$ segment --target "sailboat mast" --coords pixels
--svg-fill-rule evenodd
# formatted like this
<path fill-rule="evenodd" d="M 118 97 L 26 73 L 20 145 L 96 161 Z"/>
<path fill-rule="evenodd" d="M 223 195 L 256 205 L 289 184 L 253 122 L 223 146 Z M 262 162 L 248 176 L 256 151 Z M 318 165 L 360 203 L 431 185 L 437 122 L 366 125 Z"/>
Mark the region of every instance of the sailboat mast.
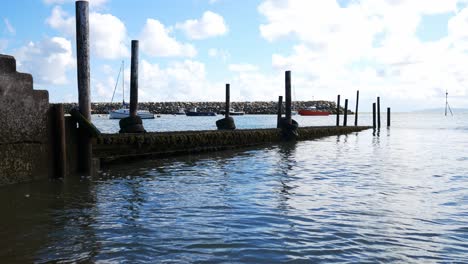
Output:
<path fill-rule="evenodd" d="M 447 116 L 448 101 L 448 92 L 446 89 L 446 101 L 445 112 L 445 116 Z"/>
<path fill-rule="evenodd" d="M 125 104 L 125 100 L 124 95 L 125 97 L 124 88 L 124 81 L 125 83 L 124 78 L 124 60 L 122 60 L 122 91 L 123 103 L 123 107 Z"/>
<path fill-rule="evenodd" d="M 447 116 L 447 111 L 448 109 L 451 114 L 453 117 L 453 114 L 452 109 L 451 109 L 449 104 L 448 101 L 448 92 L 446 89 L 446 103 L 445 112 L 445 116 Z"/>

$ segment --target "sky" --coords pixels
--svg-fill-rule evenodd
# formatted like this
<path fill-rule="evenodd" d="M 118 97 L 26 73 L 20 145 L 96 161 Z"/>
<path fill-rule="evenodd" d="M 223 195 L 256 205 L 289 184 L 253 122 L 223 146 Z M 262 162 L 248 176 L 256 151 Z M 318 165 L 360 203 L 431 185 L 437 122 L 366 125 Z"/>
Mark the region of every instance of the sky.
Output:
<path fill-rule="evenodd" d="M 231 84 L 231 101 L 276 101 L 284 92 L 284 71 L 292 70 L 293 100 L 336 100 L 336 95 L 341 93 L 342 103 L 346 97 L 352 107 L 355 102 L 356 89 L 360 91 L 360 109 L 369 112 L 376 97 L 380 95 L 382 108 L 391 107 L 394 112 L 445 107 L 445 91 L 449 92 L 449 102 L 452 108 L 468 108 L 468 0 L 217 0 L 179 0 L 175 1 L 149 0 L 89 0 L 90 10 L 91 74 L 92 102 L 110 102 L 113 95 L 122 61 L 125 65 L 124 76 L 126 91 L 122 94 L 121 83 L 116 90 L 114 101 L 129 100 L 130 50 L 132 40 L 139 40 L 139 101 L 223 101 L 226 82 Z M 76 102 L 78 97 L 76 77 L 75 0 L 23 0 L 19 1 L 2 1 L 0 12 L 0 53 L 16 56 L 18 71 L 33 74 L 34 89 L 48 89 L 51 102 Z"/>

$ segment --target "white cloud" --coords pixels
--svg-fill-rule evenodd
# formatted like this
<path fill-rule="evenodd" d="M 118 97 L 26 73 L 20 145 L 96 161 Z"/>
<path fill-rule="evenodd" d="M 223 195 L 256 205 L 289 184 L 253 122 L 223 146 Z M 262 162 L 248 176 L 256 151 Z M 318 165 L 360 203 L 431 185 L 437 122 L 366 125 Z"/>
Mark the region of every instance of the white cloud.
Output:
<path fill-rule="evenodd" d="M 345 96 L 354 97 L 354 90 L 359 89 L 372 96 L 379 95 L 394 103 L 402 105 L 412 99 L 413 106 L 427 108 L 428 103 L 437 104 L 443 95 L 443 91 L 447 88 L 456 96 L 464 96 L 468 95 L 467 69 L 468 33 L 468 9 L 457 10 L 459 0 L 440 1 L 436 0 L 424 1 L 400 0 L 367 0 L 353 1 L 346 7 L 342 7 L 335 1 L 309 1 L 291 0 L 287 1 L 266 0 L 257 8 L 267 21 L 260 26 L 260 35 L 271 43 L 287 37 L 297 41 L 289 53 L 276 53 L 272 55 L 272 65 L 277 71 L 292 70 L 296 81 L 297 94 L 303 96 L 310 94 L 310 89 L 317 89 L 322 97 L 334 101 L 334 95 L 340 93 Z M 448 24 L 449 34 L 438 41 L 424 42 L 415 35 L 424 15 L 444 14 L 454 12 L 455 16 L 451 18 Z"/>
<path fill-rule="evenodd" d="M 200 62 L 190 60 L 186 60 L 182 62 L 172 62 L 165 69 L 157 64 L 152 64 L 143 59 L 140 64 L 139 96 L 142 101 L 215 101 L 223 99 L 224 87 L 222 84 L 217 85 L 209 82 L 206 77 L 206 72 L 205 65 Z"/>
<path fill-rule="evenodd" d="M 62 85 L 68 83 L 67 75 L 67 71 L 75 66 L 75 62 L 72 53 L 71 41 L 60 37 L 53 37 L 36 43 L 31 42 L 27 45 L 20 48 L 14 53 L 17 60 L 19 71 L 30 73 L 33 74 L 34 82 L 40 85 Z"/>
<path fill-rule="evenodd" d="M 0 52 L 2 52 L 7 49 L 8 45 L 8 40 L 4 39 L 0 39 Z"/>
<path fill-rule="evenodd" d="M 73 3 L 77 0 L 42 0 L 47 4 L 60 4 L 58 5 L 69 3 Z M 104 5 L 109 1 L 107 0 L 85 0 L 88 1 L 90 6 L 93 7 L 100 7 Z"/>
<path fill-rule="evenodd" d="M 210 48 L 208 51 L 208 55 L 213 58 L 218 58 L 222 60 L 223 62 L 227 62 L 230 58 L 231 56 L 228 50 L 222 49 Z"/>
<path fill-rule="evenodd" d="M 113 94 L 116 81 L 115 77 L 107 76 L 104 80 L 99 79 L 95 79 L 93 78 L 92 82 L 93 84 L 92 89 L 93 100 L 97 102 L 110 102 Z M 121 102 L 122 94 L 121 89 L 117 90 L 113 102 Z"/>
<path fill-rule="evenodd" d="M 130 56 L 126 45 L 127 39 L 127 35 L 126 28 L 123 22 L 113 15 L 107 14 L 91 13 L 90 18 L 90 36 L 92 49 L 98 57 L 109 59 L 113 59 Z"/>
<path fill-rule="evenodd" d="M 174 38 L 170 36 L 170 30 L 165 27 L 162 23 L 157 20 L 153 19 L 147 19 L 146 23 L 140 35 L 140 46 L 142 51 L 147 54 L 152 56 L 165 57 L 175 56 L 184 57 L 194 57 L 197 53 L 195 48 L 193 45 L 185 43 L 180 43 Z"/>
<path fill-rule="evenodd" d="M 259 71 L 251 70 L 246 71 L 238 71 L 233 74 L 230 81 L 231 87 L 231 101 L 276 101 L 280 95 L 284 95 L 284 72 L 275 71 L 271 74 L 266 74 Z M 293 82 L 294 95 L 297 95 L 295 87 L 304 82 L 300 79 L 294 77 Z M 296 100 L 300 97 L 294 97 L 293 100 Z"/>
<path fill-rule="evenodd" d="M 103 14 L 95 12 L 90 12 L 90 32 L 91 52 L 100 58 L 109 59 L 115 59 L 129 56 L 129 51 L 127 45 L 128 39 L 125 24 L 118 18 L 110 14 Z M 70 37 L 74 37 L 76 29 L 75 19 L 63 10 L 59 5 L 53 8 L 51 16 L 47 18 L 46 23 L 53 28 L 65 34 Z"/>
<path fill-rule="evenodd" d="M 204 39 L 212 37 L 224 35 L 228 32 L 228 28 L 225 23 L 224 18 L 220 15 L 210 11 L 206 11 L 200 20 L 193 19 L 184 21 L 186 22 L 176 24 L 176 28 L 181 30 L 185 33 L 188 38 L 193 39 Z"/>
<path fill-rule="evenodd" d="M 14 35 L 15 33 L 16 35 L 16 29 L 15 29 L 7 18 L 4 18 L 4 20 L 5 26 L 7 30 L 9 33 Z"/>
<path fill-rule="evenodd" d="M 258 67 L 255 65 L 245 63 L 243 64 L 230 64 L 228 68 L 229 68 L 230 71 L 237 72 L 251 72 L 258 71 Z"/>
<path fill-rule="evenodd" d="M 46 23 L 51 27 L 69 36 L 74 36 L 75 34 L 75 19 L 67 13 L 59 6 L 55 6 L 52 11 L 52 12 L 51 16 L 46 19 Z"/>
<path fill-rule="evenodd" d="M 180 62 L 174 61 L 165 67 L 142 60 L 140 64 L 139 97 L 143 101 L 220 101 L 224 100 L 225 92 L 225 83 L 208 81 L 205 65 L 201 62 L 190 60 L 185 60 Z M 276 95 L 281 95 L 284 91 L 284 77 L 280 75 L 265 75 L 257 71 L 241 71 L 239 72 L 234 72 L 230 81 L 231 85 L 231 97 L 232 101 L 241 101 L 264 100 L 269 101 L 277 99 Z M 252 69 L 256 67 L 251 65 L 247 67 Z M 249 64 L 240 64 L 244 67 Z"/>

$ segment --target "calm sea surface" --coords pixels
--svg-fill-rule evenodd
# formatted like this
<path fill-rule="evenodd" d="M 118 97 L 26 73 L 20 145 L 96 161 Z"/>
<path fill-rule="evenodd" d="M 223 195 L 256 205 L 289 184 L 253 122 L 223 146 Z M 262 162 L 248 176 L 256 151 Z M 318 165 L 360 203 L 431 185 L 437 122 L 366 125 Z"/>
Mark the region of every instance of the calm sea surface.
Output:
<path fill-rule="evenodd" d="M 49 262 L 157 263 L 276 263 L 281 262 L 304 263 L 372 263 L 379 262 L 418 263 L 468 263 L 468 113 L 459 113 L 454 117 L 424 113 L 393 114 L 391 130 L 385 127 L 377 134 L 370 130 L 345 136 L 333 136 L 311 141 L 279 144 L 261 147 L 123 164 L 102 170 L 97 177 L 76 177 L 58 181 L 0 187 L 0 263 Z M 143 123 L 148 131 L 215 129 L 214 122 L 221 117 L 163 116 Z M 276 116 L 235 116 L 237 128 L 275 127 Z M 335 117 L 296 117 L 301 125 L 334 125 Z M 118 132 L 118 121 L 96 116 L 93 121 L 105 132 Z M 370 124 L 370 116 L 362 113 L 360 125 Z"/>

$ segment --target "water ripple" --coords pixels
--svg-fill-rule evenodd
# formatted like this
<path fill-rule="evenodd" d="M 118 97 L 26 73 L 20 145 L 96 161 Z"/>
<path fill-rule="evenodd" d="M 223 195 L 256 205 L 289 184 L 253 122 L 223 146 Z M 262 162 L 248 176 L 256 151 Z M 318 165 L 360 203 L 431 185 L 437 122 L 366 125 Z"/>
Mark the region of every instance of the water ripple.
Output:
<path fill-rule="evenodd" d="M 139 162 L 134 164 L 124 164 L 105 170 L 95 179 L 68 179 L 64 182 L 19 186 L 1 190 L 0 195 L 7 213 L 3 218 L 0 233 L 3 239 L 0 254 L 4 263 L 25 262 L 183 263 L 312 263 L 316 262 L 363 263 L 389 262 L 410 263 L 464 263 L 468 257 L 468 169 L 464 152 L 468 136 L 464 129 L 419 129 L 400 127 L 373 136 L 372 131 L 305 142 L 280 144 L 264 147 Z"/>

